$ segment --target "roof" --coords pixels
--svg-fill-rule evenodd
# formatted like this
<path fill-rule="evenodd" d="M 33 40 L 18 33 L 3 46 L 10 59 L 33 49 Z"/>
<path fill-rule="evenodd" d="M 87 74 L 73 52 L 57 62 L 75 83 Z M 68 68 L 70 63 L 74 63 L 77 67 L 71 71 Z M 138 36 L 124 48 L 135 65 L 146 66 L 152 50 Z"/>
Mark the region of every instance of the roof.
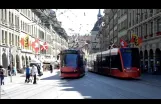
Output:
<path fill-rule="evenodd" d="M 98 19 L 100 20 L 97 20 L 92 30 L 90 31 L 99 31 L 99 27 L 101 24 L 103 20 L 102 16 L 101 18 Z"/>

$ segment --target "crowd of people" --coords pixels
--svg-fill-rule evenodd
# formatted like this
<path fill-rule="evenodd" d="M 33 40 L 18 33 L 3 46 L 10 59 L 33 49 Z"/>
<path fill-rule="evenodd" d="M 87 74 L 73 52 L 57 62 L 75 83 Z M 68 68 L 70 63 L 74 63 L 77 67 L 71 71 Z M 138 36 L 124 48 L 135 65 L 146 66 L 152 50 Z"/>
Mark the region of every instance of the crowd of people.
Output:
<path fill-rule="evenodd" d="M 25 83 L 33 82 L 33 84 L 36 84 L 37 83 L 36 79 L 37 81 L 37 76 L 41 76 L 44 74 L 41 72 L 41 68 L 40 64 L 32 64 L 29 66 L 30 65 L 25 66 L 24 64 L 23 69 L 23 70 L 25 73 L 26 78 L 25 79 Z M 17 72 L 19 72 L 14 65 L 9 65 L 8 68 L 5 70 L 1 64 L 0 67 L 0 81 L 1 85 L 4 85 L 4 78 L 6 74 L 6 70 L 7 70 L 8 77 L 9 76 L 16 76 L 17 74 Z M 52 73 L 53 73 L 53 69 L 59 69 L 59 64 L 57 61 L 54 63 L 54 67 L 51 63 L 47 69 Z M 43 68 L 45 67 L 46 69 L 45 65 Z"/>
<path fill-rule="evenodd" d="M 41 76 L 44 74 L 41 72 L 41 68 L 39 64 L 35 64 L 30 67 L 29 65 L 25 66 L 24 64 L 23 69 L 25 72 L 25 77 L 26 75 L 25 82 L 26 83 L 33 82 L 33 84 L 37 84 L 37 80 L 36 82 L 37 78 L 37 76 Z M 7 75 L 8 73 L 8 76 L 16 76 L 17 74 L 17 70 L 15 66 L 9 65 L 7 71 L 8 71 Z M 4 85 L 4 78 L 6 74 L 5 75 L 6 72 L 5 67 L 4 69 L 2 65 L 0 65 L 0 81 L 1 85 Z M 50 63 L 49 68 L 49 69 L 52 74 L 53 70 L 53 67 Z"/>

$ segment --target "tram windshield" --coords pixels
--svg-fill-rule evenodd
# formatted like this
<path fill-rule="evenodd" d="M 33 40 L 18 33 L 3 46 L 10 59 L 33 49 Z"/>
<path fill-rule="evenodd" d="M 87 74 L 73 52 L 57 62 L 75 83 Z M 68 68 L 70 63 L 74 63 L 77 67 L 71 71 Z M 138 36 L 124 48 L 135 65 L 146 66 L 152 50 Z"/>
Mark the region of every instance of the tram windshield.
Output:
<path fill-rule="evenodd" d="M 72 67 L 77 67 L 77 64 L 78 54 L 64 54 L 63 62 L 63 66 Z"/>
<path fill-rule="evenodd" d="M 123 48 L 121 49 L 120 49 L 122 54 L 123 64 L 125 68 L 138 67 L 140 67 L 140 61 L 139 54 L 139 50 L 136 48 Z"/>

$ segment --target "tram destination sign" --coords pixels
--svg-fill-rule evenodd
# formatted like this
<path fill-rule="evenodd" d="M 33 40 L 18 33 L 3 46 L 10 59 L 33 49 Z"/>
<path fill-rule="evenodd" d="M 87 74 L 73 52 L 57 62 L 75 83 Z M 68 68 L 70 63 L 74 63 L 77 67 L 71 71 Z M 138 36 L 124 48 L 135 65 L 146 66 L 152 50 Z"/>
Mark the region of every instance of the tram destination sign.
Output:
<path fill-rule="evenodd" d="M 71 54 L 77 54 L 79 52 L 75 50 L 65 50 L 63 51 L 62 52 L 62 53 Z"/>
<path fill-rule="evenodd" d="M 130 49 L 123 49 L 123 52 L 127 53 L 131 53 L 133 51 Z"/>

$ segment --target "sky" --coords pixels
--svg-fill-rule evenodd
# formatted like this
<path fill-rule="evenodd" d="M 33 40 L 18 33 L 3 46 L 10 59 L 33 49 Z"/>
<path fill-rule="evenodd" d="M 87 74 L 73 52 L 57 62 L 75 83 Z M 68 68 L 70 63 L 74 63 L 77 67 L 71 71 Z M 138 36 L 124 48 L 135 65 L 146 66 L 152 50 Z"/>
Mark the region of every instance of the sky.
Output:
<path fill-rule="evenodd" d="M 94 25 L 97 20 L 97 16 L 99 9 L 56 9 L 58 10 L 54 9 L 52 10 L 56 11 L 56 14 L 58 21 L 62 22 L 62 26 L 70 37 L 71 36 L 74 34 L 79 34 L 81 35 L 90 34 L 90 32 L 94 26 Z M 105 15 L 103 13 L 103 9 L 101 9 L 101 15 Z"/>

